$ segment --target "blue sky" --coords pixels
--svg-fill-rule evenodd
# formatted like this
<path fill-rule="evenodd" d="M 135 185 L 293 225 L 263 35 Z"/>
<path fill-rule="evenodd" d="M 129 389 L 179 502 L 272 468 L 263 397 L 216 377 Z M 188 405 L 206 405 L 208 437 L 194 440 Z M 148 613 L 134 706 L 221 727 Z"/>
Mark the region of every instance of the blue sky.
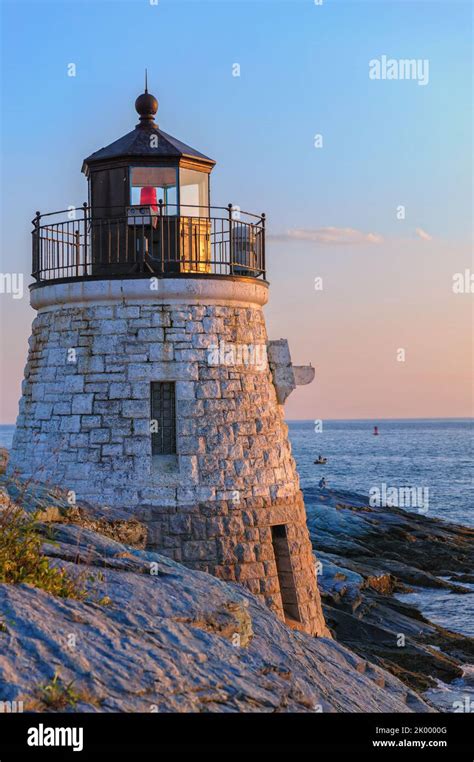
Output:
<path fill-rule="evenodd" d="M 420 224 L 443 236 L 466 234 L 469 177 L 464 165 L 469 144 L 468 128 L 470 27 L 468 2 L 326 2 L 316 7 L 312 1 L 204 2 L 159 1 L 156 6 L 146 1 L 3 2 L 5 36 L 3 53 L 4 159 L 4 187 L 10 190 L 5 202 L 21 200 L 21 215 L 39 206 L 62 208 L 66 197 L 73 203 L 85 198 L 84 182 L 79 172 L 82 157 L 128 131 L 135 124 L 134 99 L 142 88 L 144 67 L 149 66 L 150 88 L 160 100 L 159 121 L 163 128 L 209 153 L 217 160 L 213 189 L 217 202 L 234 201 L 253 210 L 266 209 L 275 228 L 312 223 L 396 229 L 397 222 L 387 211 L 399 197 L 419 211 Z M 413 82 L 372 82 L 367 75 L 369 59 L 385 54 L 400 58 L 430 58 L 430 84 L 425 88 Z M 313 148 L 313 134 L 323 133 L 324 151 Z M 9 180 L 13 173 L 28 175 L 28 186 Z M 71 61 L 77 65 L 77 77 L 68 77 L 66 67 Z M 240 62 L 241 78 L 232 77 L 231 66 Z"/>
<path fill-rule="evenodd" d="M 132 129 L 137 120 L 132 104 L 143 86 L 143 69 L 148 66 L 150 91 L 159 98 L 158 122 L 163 129 L 216 159 L 211 195 L 215 204 L 235 203 L 252 212 L 267 212 L 270 232 L 277 234 L 292 229 L 348 228 L 381 236 L 383 245 L 358 244 L 354 247 L 275 241 L 269 248 L 269 275 L 274 288 L 268 315 L 270 328 L 290 335 L 301 362 L 325 354 L 310 326 L 340 319 L 341 309 L 347 311 L 351 282 L 368 280 L 376 270 L 372 293 L 384 314 L 391 299 L 379 293 L 381 281 L 412 278 L 419 289 L 427 265 L 443 279 L 447 253 L 456 264 L 469 266 L 468 244 L 471 236 L 471 115 L 470 109 L 472 32 L 471 3 L 454 1 L 348 2 L 325 0 L 320 7 L 311 0 L 190 2 L 160 0 L 156 6 L 147 0 L 117 1 L 2 2 L 2 103 L 2 268 L 30 271 L 30 221 L 35 211 L 59 210 L 87 199 L 86 184 L 80 172 L 83 157 Z M 424 87 L 413 81 L 371 81 L 368 76 L 368 60 L 385 55 L 397 58 L 429 59 L 430 83 Z M 12 376 L 19 383 L 31 318 L 27 300 L 13 304 L 7 306 L 19 332 L 4 339 Z M 340 286 L 320 311 L 305 284 L 321 272 Z M 415 228 L 428 231 L 432 249 L 428 257 L 417 239 Z M 406 221 L 397 220 L 394 210 L 399 203 L 407 206 Z M 314 148 L 314 134 L 323 134 L 323 149 Z M 296 329 L 287 319 L 297 304 Z M 67 77 L 68 63 L 76 64 L 76 77 Z M 232 77 L 232 64 L 240 63 L 241 77 Z M 393 260 L 403 248 L 402 272 Z M 356 307 L 349 322 L 365 319 Z M 465 310 L 461 310 L 458 332 L 462 332 Z M 333 399 L 327 409 L 337 415 Z"/>

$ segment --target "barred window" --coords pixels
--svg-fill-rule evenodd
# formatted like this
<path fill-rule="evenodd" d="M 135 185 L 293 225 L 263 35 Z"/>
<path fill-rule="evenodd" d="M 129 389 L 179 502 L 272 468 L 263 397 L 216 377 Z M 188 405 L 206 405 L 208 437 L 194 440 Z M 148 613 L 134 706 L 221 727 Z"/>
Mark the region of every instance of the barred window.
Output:
<path fill-rule="evenodd" d="M 151 382 L 151 426 L 152 448 L 152 455 L 167 455 L 176 454 L 176 422 L 175 399 L 175 382 Z"/>

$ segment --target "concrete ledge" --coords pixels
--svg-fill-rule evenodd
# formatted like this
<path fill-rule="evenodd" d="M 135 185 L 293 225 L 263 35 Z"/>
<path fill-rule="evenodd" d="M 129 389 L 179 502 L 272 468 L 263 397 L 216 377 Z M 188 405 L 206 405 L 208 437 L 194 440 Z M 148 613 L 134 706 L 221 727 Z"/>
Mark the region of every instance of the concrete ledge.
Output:
<path fill-rule="evenodd" d="M 315 369 L 311 366 L 293 366 L 287 339 L 269 340 L 267 347 L 267 355 L 275 389 L 278 403 L 282 406 L 290 394 L 295 390 L 296 386 L 309 384 L 314 380 L 315 374 Z"/>
<path fill-rule="evenodd" d="M 214 304 L 239 306 L 263 306 L 268 301 L 268 284 L 263 281 L 220 278 L 209 276 L 198 278 L 168 278 L 96 280 L 86 280 L 46 285 L 32 289 L 30 293 L 30 303 L 35 310 L 48 311 L 69 307 L 86 307 L 90 305 L 115 303 L 138 304 L 149 302 L 157 304 L 169 303 L 190 304 Z"/>
<path fill-rule="evenodd" d="M 295 382 L 297 386 L 306 385 L 311 384 L 315 377 L 315 368 L 311 366 L 293 366 L 293 370 Z"/>

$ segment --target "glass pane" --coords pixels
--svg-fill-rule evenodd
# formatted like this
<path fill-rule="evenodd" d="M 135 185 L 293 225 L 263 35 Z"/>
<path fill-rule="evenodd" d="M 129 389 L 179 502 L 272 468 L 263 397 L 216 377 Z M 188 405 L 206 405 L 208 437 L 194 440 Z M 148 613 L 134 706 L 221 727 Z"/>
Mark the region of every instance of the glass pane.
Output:
<path fill-rule="evenodd" d="M 130 201 L 131 205 L 144 206 L 151 206 L 155 212 L 158 210 L 158 203 L 161 198 L 163 202 L 163 213 L 166 215 L 176 215 L 177 211 L 177 169 L 173 167 L 133 167 L 131 170 L 131 197 Z"/>
<path fill-rule="evenodd" d="M 208 174 L 199 171 L 187 169 L 180 169 L 180 213 L 182 216 L 209 217 L 209 202 L 208 189 L 209 178 Z"/>

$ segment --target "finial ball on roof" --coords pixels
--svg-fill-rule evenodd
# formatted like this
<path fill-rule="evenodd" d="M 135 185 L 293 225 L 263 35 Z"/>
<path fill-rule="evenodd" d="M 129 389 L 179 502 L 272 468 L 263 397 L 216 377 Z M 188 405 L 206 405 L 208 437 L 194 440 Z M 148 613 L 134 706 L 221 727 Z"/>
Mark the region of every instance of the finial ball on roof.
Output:
<path fill-rule="evenodd" d="M 153 121 L 158 109 L 158 100 L 151 94 L 146 91 L 140 95 L 138 97 L 135 102 L 135 108 L 140 117 L 140 122 Z"/>

